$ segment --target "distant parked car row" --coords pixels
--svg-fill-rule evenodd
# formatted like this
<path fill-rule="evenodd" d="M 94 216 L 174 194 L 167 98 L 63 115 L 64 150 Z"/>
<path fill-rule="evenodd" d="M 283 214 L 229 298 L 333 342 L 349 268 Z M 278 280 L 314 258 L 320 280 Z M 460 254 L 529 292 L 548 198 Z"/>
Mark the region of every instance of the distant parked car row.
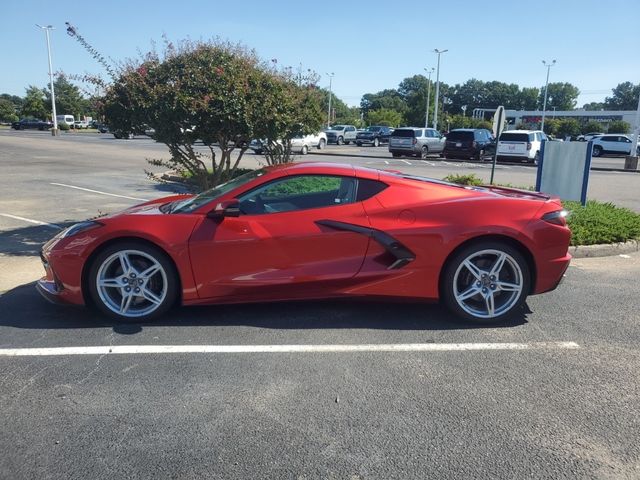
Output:
<path fill-rule="evenodd" d="M 24 118 L 16 122 L 12 122 L 11 127 L 16 130 L 35 129 L 42 130 L 47 130 L 53 127 L 53 123 L 48 121 L 44 121 L 39 119 L 33 118 Z"/>
<path fill-rule="evenodd" d="M 320 133 L 294 137 L 291 141 L 291 149 L 293 152 L 305 155 L 313 148 L 320 150 L 326 146 L 327 142 L 327 135 L 323 132 L 318 132 Z M 255 139 L 250 142 L 249 147 L 255 154 L 263 154 L 265 151 L 265 140 Z"/>

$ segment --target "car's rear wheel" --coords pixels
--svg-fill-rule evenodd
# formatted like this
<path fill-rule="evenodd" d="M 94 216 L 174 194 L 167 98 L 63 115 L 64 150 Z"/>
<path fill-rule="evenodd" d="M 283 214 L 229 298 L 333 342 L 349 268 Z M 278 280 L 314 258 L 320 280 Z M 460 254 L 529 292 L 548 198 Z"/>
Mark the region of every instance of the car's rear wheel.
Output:
<path fill-rule="evenodd" d="M 306 155 L 308 153 L 308 149 L 307 145 L 303 145 L 301 150 L 301 154 L 304 155 Z"/>
<path fill-rule="evenodd" d="M 479 323 L 497 323 L 512 315 L 524 302 L 530 290 L 530 274 L 528 265 L 522 254 L 515 248 L 507 244 L 499 242 L 479 242 L 465 247 L 448 262 L 443 275 L 441 289 L 443 301 L 455 314 L 467 320 Z"/>
<path fill-rule="evenodd" d="M 178 294 L 178 275 L 170 259 L 158 248 L 143 243 L 133 242 L 121 242 L 109 246 L 98 254 L 90 267 L 88 278 L 89 293 L 92 301 L 99 310 L 112 317 L 126 321 L 145 321 L 158 316 L 167 311 L 176 301 Z"/>
<path fill-rule="evenodd" d="M 603 151 L 601 146 L 597 145 L 593 146 L 592 156 L 597 157 L 601 156 Z"/>
<path fill-rule="evenodd" d="M 429 151 L 428 146 L 424 145 L 423 144 L 421 151 L 420 156 L 422 159 L 426 159 L 429 153 Z"/>
<path fill-rule="evenodd" d="M 325 148 L 326 144 L 326 142 L 324 138 L 321 138 L 318 143 L 317 148 L 317 149 L 321 150 Z"/>
<path fill-rule="evenodd" d="M 373 142 L 373 146 L 376 147 L 378 147 L 380 143 L 378 138 L 374 138 Z"/>
<path fill-rule="evenodd" d="M 356 141 L 356 145 L 360 147 L 361 145 L 362 147 L 362 142 L 358 141 Z"/>
<path fill-rule="evenodd" d="M 392 152 L 392 156 L 393 158 L 397 158 L 401 157 L 401 154 L 396 152 Z"/>

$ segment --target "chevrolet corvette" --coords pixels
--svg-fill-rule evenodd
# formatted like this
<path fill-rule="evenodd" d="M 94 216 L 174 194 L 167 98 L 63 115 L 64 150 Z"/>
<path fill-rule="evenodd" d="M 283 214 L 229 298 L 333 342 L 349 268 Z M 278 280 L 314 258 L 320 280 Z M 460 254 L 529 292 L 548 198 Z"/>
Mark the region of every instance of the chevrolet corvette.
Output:
<path fill-rule="evenodd" d="M 309 162 L 258 169 L 197 195 L 176 195 L 150 201 L 110 215 L 82 222 L 65 229 L 44 245 L 41 255 L 46 275 L 36 283 L 38 291 L 50 301 L 96 307 L 105 314 L 126 321 L 143 321 L 159 316 L 177 304 L 194 305 L 356 297 L 404 298 L 443 302 L 456 316 L 478 323 L 497 323 L 521 310 L 527 296 L 556 289 L 572 257 L 568 252 L 570 233 L 560 201 L 542 193 L 493 186 L 479 187 L 464 186 L 409 174 L 346 165 Z"/>

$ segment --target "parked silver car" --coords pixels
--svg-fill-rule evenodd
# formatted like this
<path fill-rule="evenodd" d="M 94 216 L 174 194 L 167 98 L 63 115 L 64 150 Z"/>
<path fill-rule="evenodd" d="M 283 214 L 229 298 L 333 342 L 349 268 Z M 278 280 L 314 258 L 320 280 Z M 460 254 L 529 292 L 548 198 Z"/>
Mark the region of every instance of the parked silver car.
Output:
<path fill-rule="evenodd" d="M 404 155 L 418 156 L 425 159 L 429 154 L 442 154 L 445 144 L 445 137 L 441 135 L 438 131 L 432 128 L 402 127 L 394 130 L 389 141 L 389 151 L 394 158 Z"/>

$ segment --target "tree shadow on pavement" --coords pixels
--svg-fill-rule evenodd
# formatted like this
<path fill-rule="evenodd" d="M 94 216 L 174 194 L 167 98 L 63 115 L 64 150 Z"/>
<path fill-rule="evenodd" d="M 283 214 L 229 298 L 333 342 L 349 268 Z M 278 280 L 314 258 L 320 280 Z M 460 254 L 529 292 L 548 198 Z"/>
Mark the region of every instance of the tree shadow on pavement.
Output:
<path fill-rule="evenodd" d="M 5 326 L 27 329 L 113 328 L 114 332 L 127 335 L 139 333 L 146 327 L 199 327 L 242 326 L 279 330 L 298 329 L 365 329 L 388 330 L 452 330 L 486 328 L 509 328 L 527 324 L 527 317 L 531 312 L 526 304 L 510 321 L 497 325 L 478 325 L 459 321 L 442 305 L 412 301 L 380 301 L 358 300 L 302 301 L 187 307 L 176 307 L 159 319 L 146 323 L 124 323 L 109 318 L 90 308 L 50 304 L 37 293 L 34 282 L 14 288 L 0 296 L 0 327 Z"/>

